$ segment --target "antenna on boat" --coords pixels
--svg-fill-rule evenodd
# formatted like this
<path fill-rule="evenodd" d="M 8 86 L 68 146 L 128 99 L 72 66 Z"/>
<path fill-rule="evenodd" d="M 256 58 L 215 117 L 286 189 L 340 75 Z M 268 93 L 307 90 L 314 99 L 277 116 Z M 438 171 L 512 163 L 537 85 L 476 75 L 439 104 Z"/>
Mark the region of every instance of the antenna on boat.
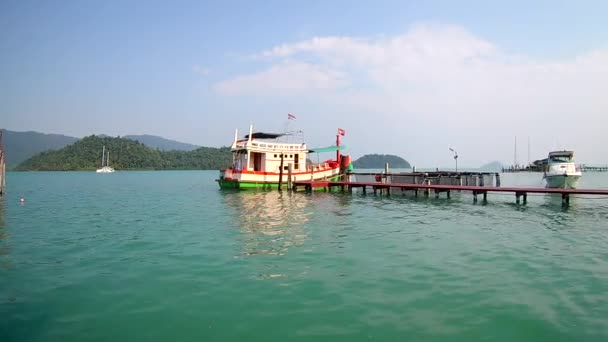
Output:
<path fill-rule="evenodd" d="M 234 141 L 233 142 L 233 147 L 237 145 L 236 144 L 238 139 L 238 129 L 239 128 L 235 129 Z"/>
<path fill-rule="evenodd" d="M 248 146 L 251 143 L 253 130 L 253 124 L 250 124 L 249 132 L 248 141 Z"/>

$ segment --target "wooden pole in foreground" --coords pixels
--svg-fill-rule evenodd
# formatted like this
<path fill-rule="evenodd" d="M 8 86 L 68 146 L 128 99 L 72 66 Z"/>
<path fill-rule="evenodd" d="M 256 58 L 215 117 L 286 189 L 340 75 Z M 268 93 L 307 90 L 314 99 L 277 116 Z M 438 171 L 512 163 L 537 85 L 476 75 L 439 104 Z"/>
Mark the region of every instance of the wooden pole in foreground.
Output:
<path fill-rule="evenodd" d="M 278 190 L 281 190 L 282 184 L 283 172 L 284 156 L 284 155 L 281 151 L 280 158 L 280 164 L 279 177 Z"/>
<path fill-rule="evenodd" d="M 0 194 L 1 196 L 4 192 L 5 184 L 5 176 L 6 172 L 5 163 L 5 158 L 3 140 L 3 132 L 4 131 L 0 130 Z"/>
<path fill-rule="evenodd" d="M 292 170 L 293 166 L 292 163 L 288 163 L 288 190 L 292 190 Z"/>

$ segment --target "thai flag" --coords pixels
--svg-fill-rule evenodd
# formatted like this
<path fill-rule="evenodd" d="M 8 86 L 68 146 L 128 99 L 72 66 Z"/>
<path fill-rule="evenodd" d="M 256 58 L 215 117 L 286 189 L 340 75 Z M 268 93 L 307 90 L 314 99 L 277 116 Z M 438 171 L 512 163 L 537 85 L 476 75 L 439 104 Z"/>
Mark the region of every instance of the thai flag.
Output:
<path fill-rule="evenodd" d="M 345 130 L 340 128 L 338 128 L 338 134 L 342 136 L 345 136 Z"/>
<path fill-rule="evenodd" d="M 290 113 L 288 113 L 288 120 L 296 120 L 296 116 L 294 114 Z"/>

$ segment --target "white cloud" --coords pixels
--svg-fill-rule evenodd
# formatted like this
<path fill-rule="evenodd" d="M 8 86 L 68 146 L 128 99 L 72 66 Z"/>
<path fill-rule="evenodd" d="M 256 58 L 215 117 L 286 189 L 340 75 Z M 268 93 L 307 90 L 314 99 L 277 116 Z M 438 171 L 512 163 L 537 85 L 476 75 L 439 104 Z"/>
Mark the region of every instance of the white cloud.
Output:
<path fill-rule="evenodd" d="M 290 61 L 284 61 L 272 66 L 268 69 L 260 72 L 241 76 L 228 80 L 216 84 L 215 88 L 220 94 L 227 95 L 247 95 L 251 94 L 278 95 L 291 94 L 304 91 L 333 89 L 341 87 L 345 85 L 344 76 L 342 72 L 325 68 L 321 66 L 302 62 Z"/>
<path fill-rule="evenodd" d="M 462 139 L 466 147 L 492 158 L 492 152 L 476 145 L 478 140 L 503 138 L 511 141 L 514 135 L 533 135 L 535 141 L 556 139 L 552 135 L 566 133 L 575 135 L 559 140 L 579 143 L 602 140 L 603 146 L 608 146 L 608 140 L 600 129 L 608 123 L 604 117 L 608 110 L 608 51 L 589 51 L 576 57 L 551 60 L 543 60 L 507 53 L 494 44 L 458 26 L 434 25 L 418 25 L 401 35 L 372 37 L 317 37 L 307 40 L 275 46 L 254 55 L 257 61 L 271 63 L 265 70 L 232 78 L 216 85 L 216 90 L 222 95 L 243 95 L 284 96 L 295 93 L 299 99 L 307 96 L 328 112 L 347 113 L 360 119 L 350 124 L 364 132 L 370 124 L 364 118 L 373 118 L 374 122 L 388 122 L 387 133 L 398 132 L 398 127 L 415 127 L 423 131 L 445 136 L 448 140 Z M 507 143 L 502 155 L 512 155 L 512 143 Z M 591 152 L 580 151 L 579 157 L 591 157 Z M 467 132 L 466 138 L 453 132 Z M 583 149 L 592 150 L 592 146 L 579 146 Z M 608 148 L 603 147 L 603 153 L 608 153 Z M 589 135 L 597 137 L 589 140 Z"/>

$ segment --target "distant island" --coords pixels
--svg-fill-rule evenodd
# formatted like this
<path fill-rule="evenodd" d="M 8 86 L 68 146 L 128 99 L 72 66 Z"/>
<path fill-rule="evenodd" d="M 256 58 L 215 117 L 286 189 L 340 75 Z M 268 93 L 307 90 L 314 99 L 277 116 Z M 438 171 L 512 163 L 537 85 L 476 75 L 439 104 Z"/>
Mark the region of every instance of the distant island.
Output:
<path fill-rule="evenodd" d="M 411 168 L 409 162 L 402 158 L 398 156 L 387 154 L 367 154 L 353 161 L 353 167 L 361 169 L 373 169 L 384 168 L 385 164 L 388 163 L 390 168 Z"/>
<path fill-rule="evenodd" d="M 483 171 L 494 171 L 498 172 L 502 170 L 504 166 L 501 162 L 495 161 L 488 163 L 480 167 L 479 169 Z"/>
<path fill-rule="evenodd" d="M 203 170 L 224 168 L 232 163 L 230 148 L 226 147 L 219 148 L 201 147 L 191 151 L 179 151 L 175 150 L 165 151 L 148 147 L 138 141 L 124 138 L 103 137 L 92 135 L 79 140 L 58 150 L 53 150 L 42 152 L 24 161 L 15 167 L 15 171 L 52 171 L 95 170 L 101 166 L 101 154 L 103 145 L 110 154 L 110 165 L 117 170 L 140 170 L 144 169 L 157 170 L 191 169 Z"/>
<path fill-rule="evenodd" d="M 173 140 L 168 139 L 158 136 L 143 134 L 145 135 L 127 135 L 122 137 L 124 138 L 137 141 L 149 147 L 166 151 L 172 150 L 187 151 L 191 151 L 201 147 L 196 145 L 180 142 Z"/>
<path fill-rule="evenodd" d="M 50 150 L 57 150 L 62 148 L 79 140 L 80 138 L 58 134 L 49 134 L 32 131 L 20 132 L 3 129 L 3 139 L 6 156 L 7 168 L 11 169 L 27 159 L 39 153 Z M 122 138 L 138 141 L 143 144 L 154 149 L 167 150 L 193 151 L 201 146 L 199 146 L 168 139 L 159 136 L 149 135 L 127 135 Z M 110 137 L 101 134 L 97 137 Z"/>
<path fill-rule="evenodd" d="M 48 134 L 30 131 L 24 132 L 18 132 L 3 129 L 3 140 L 6 157 L 7 168 L 11 169 L 18 164 L 34 155 L 43 151 L 62 148 L 79 140 L 78 138 L 57 134 Z"/>

